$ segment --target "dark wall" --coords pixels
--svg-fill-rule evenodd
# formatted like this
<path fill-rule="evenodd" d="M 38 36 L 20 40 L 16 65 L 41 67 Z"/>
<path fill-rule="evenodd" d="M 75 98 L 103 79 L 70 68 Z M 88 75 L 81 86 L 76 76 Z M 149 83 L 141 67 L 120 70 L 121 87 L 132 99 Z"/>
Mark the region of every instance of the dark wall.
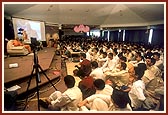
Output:
<path fill-rule="evenodd" d="M 51 35 L 55 34 L 53 33 L 58 33 L 59 31 L 57 26 L 53 26 L 45 25 L 45 33 L 49 33 Z"/>
<path fill-rule="evenodd" d="M 157 29 L 159 30 L 154 29 L 153 33 L 152 42 L 153 45 L 157 45 L 164 46 L 164 30 L 162 29 Z M 165 39 L 166 39 L 166 38 L 165 37 Z"/>
<path fill-rule="evenodd" d="M 8 19 L 4 18 L 4 38 L 13 39 L 14 37 L 14 33 L 12 21 Z"/>
<path fill-rule="evenodd" d="M 137 43 L 142 44 L 149 45 L 148 41 L 149 37 L 149 30 L 143 29 L 145 30 L 139 29 L 141 30 L 125 30 L 125 41 L 123 42 L 133 43 Z M 164 29 L 154 29 L 153 32 L 152 41 L 150 45 L 154 46 L 156 45 L 160 46 L 164 46 Z M 120 33 L 118 30 L 116 30 L 108 32 L 110 33 L 109 37 L 110 41 L 117 42 L 122 42 L 123 40 L 123 31 L 122 29 Z M 107 37 L 106 33 L 105 36 Z"/>
<path fill-rule="evenodd" d="M 5 38 L 9 40 L 12 39 L 14 39 L 14 33 L 12 21 L 8 19 L 4 18 L 4 38 L 2 38 L 2 41 L 4 41 L 4 54 L 7 54 L 7 50 L 6 46 L 7 48 L 7 42 L 9 41 L 5 40 Z"/>

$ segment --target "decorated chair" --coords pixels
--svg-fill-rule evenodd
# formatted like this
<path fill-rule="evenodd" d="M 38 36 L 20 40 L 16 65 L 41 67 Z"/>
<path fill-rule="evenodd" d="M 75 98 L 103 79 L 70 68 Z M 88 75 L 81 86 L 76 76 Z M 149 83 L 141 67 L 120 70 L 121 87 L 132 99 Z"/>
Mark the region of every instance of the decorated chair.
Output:
<path fill-rule="evenodd" d="M 7 51 L 8 55 L 27 55 L 29 53 L 27 49 L 23 46 L 14 46 L 13 43 L 14 40 L 9 40 L 7 44 Z"/>

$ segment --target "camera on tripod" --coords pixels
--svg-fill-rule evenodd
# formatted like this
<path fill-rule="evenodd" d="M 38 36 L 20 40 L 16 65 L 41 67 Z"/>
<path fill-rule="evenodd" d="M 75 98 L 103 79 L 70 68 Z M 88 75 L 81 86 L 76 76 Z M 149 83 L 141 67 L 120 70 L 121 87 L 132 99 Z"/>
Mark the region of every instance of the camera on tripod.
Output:
<path fill-rule="evenodd" d="M 39 51 L 41 48 L 40 43 L 41 42 L 37 41 L 37 38 L 31 37 L 31 49 L 34 51 Z"/>

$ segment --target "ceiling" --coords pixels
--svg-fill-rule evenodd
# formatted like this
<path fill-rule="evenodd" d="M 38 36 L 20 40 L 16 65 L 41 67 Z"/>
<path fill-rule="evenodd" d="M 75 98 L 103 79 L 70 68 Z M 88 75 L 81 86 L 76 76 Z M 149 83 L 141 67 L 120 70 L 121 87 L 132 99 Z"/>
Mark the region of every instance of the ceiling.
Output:
<path fill-rule="evenodd" d="M 44 3 L 39 3 L 41 2 L 35 4 L 32 2 L 26 2 L 26 5 L 24 2 L 20 3 L 12 2 L 13 3 L 8 2 L 10 3 L 4 3 L 4 15 L 15 17 L 24 18 L 28 19 L 44 21 L 49 25 L 57 25 L 55 26 L 63 25 L 63 27 L 71 28 L 72 26 L 80 24 L 88 25 L 93 28 L 96 27 L 100 28 L 104 28 L 127 27 L 148 26 L 153 25 L 164 24 L 164 10 L 166 6 L 165 3 L 161 2 L 155 3 L 157 2 L 137 3 L 119 3 L 105 2 L 101 3 L 97 2 L 85 3 L 76 2 L 68 3 L 63 3 L 51 2 L 46 4 L 46 2 Z"/>

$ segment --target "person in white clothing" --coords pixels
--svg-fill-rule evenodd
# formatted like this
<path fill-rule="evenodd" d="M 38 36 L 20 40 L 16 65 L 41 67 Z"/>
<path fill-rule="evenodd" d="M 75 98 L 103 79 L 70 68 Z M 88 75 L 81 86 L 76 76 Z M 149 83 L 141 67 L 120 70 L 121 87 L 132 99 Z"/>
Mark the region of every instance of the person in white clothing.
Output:
<path fill-rule="evenodd" d="M 135 75 L 137 75 L 136 79 L 133 80 L 135 80 L 132 85 L 131 88 L 131 89 L 128 94 L 129 94 L 129 97 L 131 101 L 131 105 L 133 108 L 133 110 L 139 110 L 143 109 L 141 108 L 143 104 L 143 102 L 144 102 L 146 98 L 144 94 L 145 88 L 145 84 L 141 79 L 144 74 L 144 71 L 141 71 L 140 68 L 136 67 L 135 70 Z"/>
<path fill-rule="evenodd" d="M 64 77 L 64 81 L 66 86 L 67 86 L 67 90 L 65 92 L 61 93 L 60 91 L 56 91 L 49 96 L 50 97 L 45 100 L 46 101 L 40 100 L 40 105 L 43 107 L 48 108 L 52 110 L 58 110 L 58 109 L 62 111 L 78 111 L 79 109 L 77 105 L 78 103 L 82 101 L 82 94 L 81 90 L 77 87 L 75 85 L 75 80 L 73 76 L 69 75 L 68 75 Z"/>
<path fill-rule="evenodd" d="M 96 89 L 96 94 L 103 94 L 108 95 L 112 95 L 113 91 L 112 85 L 112 81 L 111 83 L 108 78 L 105 83 L 102 79 L 97 79 L 94 81 L 94 85 Z"/>
<path fill-rule="evenodd" d="M 151 58 L 150 57 L 146 58 L 145 62 L 146 60 L 147 69 L 151 71 L 152 71 L 153 74 L 157 77 L 161 77 L 162 75 L 161 70 L 155 65 L 156 61 L 154 58 Z"/>
<path fill-rule="evenodd" d="M 126 93 L 122 92 L 116 90 L 112 95 L 99 94 L 95 94 L 90 96 L 78 104 L 78 107 L 79 105 L 81 111 L 90 111 L 88 110 L 93 111 L 132 111 L 132 110 L 128 104 L 128 102 L 127 98 L 125 98 L 124 94 Z"/>
<path fill-rule="evenodd" d="M 117 48 L 114 48 L 113 51 L 113 57 L 115 61 L 116 59 L 116 64 L 118 64 L 120 59 L 118 55 Z"/>
<path fill-rule="evenodd" d="M 163 59 L 162 61 L 160 58 L 160 53 L 156 52 L 154 52 L 153 55 L 153 57 L 156 61 L 155 65 L 162 71 L 164 71 Z"/>
<path fill-rule="evenodd" d="M 91 61 L 91 52 L 89 52 L 88 48 L 84 48 L 84 52 L 86 53 L 86 58 L 87 60 Z"/>
<path fill-rule="evenodd" d="M 102 68 L 100 68 L 98 67 L 98 63 L 96 61 L 92 61 L 94 62 L 91 62 L 92 72 L 91 71 L 90 76 L 94 78 L 95 79 L 100 79 L 105 80 L 105 79 Z"/>
<path fill-rule="evenodd" d="M 97 60 L 99 67 L 102 67 L 107 60 L 108 59 L 107 54 L 108 53 L 104 52 L 102 53 L 102 57 L 99 56 Z"/>
<path fill-rule="evenodd" d="M 108 71 L 112 71 L 115 67 L 117 64 L 115 59 L 113 59 L 113 54 L 111 53 L 108 54 L 108 59 L 104 64 L 102 67 L 103 71 L 104 72 Z"/>
<path fill-rule="evenodd" d="M 73 71 L 73 75 L 75 79 L 75 86 L 77 86 L 78 88 L 79 83 L 81 80 L 80 76 L 78 74 L 80 73 L 78 71 L 80 70 L 76 69 L 74 70 Z"/>
<path fill-rule="evenodd" d="M 107 111 L 114 110 L 115 108 L 115 107 L 111 100 L 111 96 L 110 95 L 100 94 L 95 94 L 93 95 L 92 95 L 88 97 L 84 100 L 79 103 L 78 106 L 79 107 L 81 111 L 90 111 L 88 110 L 93 111 Z"/>
<path fill-rule="evenodd" d="M 130 91 L 129 90 L 129 95 L 131 102 L 131 104 L 133 108 L 133 110 L 148 111 L 152 109 L 156 108 L 156 106 L 151 97 L 148 95 L 147 91 L 146 87 L 147 88 L 146 82 L 145 84 L 143 77 L 148 75 L 145 75 L 147 70 L 146 64 L 140 63 L 142 64 L 138 64 L 138 67 L 135 68 L 135 75 L 137 75 L 137 81 L 136 79 L 134 83 L 133 81 L 133 84 Z"/>
<path fill-rule="evenodd" d="M 145 58 L 141 55 L 141 52 L 136 52 L 136 56 L 134 57 L 136 57 L 136 61 L 130 61 L 130 63 L 132 63 L 134 67 L 137 67 L 139 63 L 145 63 L 143 59 Z"/>
<path fill-rule="evenodd" d="M 115 70 L 117 71 L 107 72 L 103 73 L 106 75 L 110 75 L 111 76 L 111 80 L 119 87 L 122 87 L 120 86 L 128 84 L 129 80 L 129 76 L 130 76 L 128 72 L 128 70 L 126 70 L 127 65 L 126 64 L 125 62 L 122 62 L 118 65 L 120 65 L 118 69 Z"/>

